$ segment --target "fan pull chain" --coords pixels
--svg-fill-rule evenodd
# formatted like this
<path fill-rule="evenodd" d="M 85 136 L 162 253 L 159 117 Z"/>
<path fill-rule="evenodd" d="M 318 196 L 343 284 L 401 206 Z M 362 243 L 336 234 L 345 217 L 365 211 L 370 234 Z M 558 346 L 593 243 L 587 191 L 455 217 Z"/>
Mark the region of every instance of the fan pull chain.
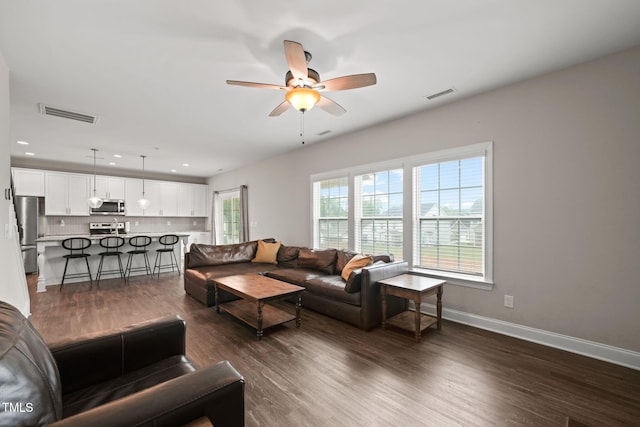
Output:
<path fill-rule="evenodd" d="M 302 142 L 303 146 L 305 144 L 304 137 L 304 111 L 302 111 L 301 114 L 300 127 L 301 125 L 300 132 L 300 137 L 302 138 Z"/>

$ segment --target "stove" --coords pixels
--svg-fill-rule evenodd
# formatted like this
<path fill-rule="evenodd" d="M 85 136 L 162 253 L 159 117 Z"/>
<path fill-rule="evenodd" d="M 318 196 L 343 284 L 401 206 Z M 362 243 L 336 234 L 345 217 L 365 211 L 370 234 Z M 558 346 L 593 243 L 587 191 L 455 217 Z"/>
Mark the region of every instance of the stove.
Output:
<path fill-rule="evenodd" d="M 102 222 L 98 223 L 89 223 L 89 231 L 91 235 L 102 234 L 115 234 L 116 228 L 116 222 Z M 125 234 L 125 222 L 117 222 L 117 230 L 118 234 Z"/>

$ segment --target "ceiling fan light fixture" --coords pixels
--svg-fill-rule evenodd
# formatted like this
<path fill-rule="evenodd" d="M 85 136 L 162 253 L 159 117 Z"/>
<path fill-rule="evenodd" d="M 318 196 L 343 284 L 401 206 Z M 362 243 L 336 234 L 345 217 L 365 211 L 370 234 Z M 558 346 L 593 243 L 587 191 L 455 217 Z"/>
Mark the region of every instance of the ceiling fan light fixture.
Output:
<path fill-rule="evenodd" d="M 299 111 L 304 112 L 311 110 L 319 101 L 321 97 L 319 93 L 313 89 L 302 87 L 290 89 L 285 95 L 286 101 L 290 103 L 295 109 Z"/>

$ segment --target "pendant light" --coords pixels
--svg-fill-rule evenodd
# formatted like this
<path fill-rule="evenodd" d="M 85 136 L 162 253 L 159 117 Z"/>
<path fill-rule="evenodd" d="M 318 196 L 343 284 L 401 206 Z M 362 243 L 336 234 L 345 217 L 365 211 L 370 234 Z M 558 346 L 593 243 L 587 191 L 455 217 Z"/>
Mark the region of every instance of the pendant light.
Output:
<path fill-rule="evenodd" d="M 98 208 L 102 206 L 103 202 L 103 200 L 99 197 L 97 197 L 96 192 L 96 153 L 98 150 L 94 148 L 92 148 L 93 153 L 94 167 L 94 177 L 93 192 L 93 196 L 88 199 L 87 203 L 90 208 Z"/>
<path fill-rule="evenodd" d="M 144 209 L 148 208 L 150 204 L 149 200 L 145 198 L 145 193 L 144 168 L 144 164 L 146 156 L 145 155 L 141 155 L 142 161 L 142 196 L 137 202 L 140 208 Z"/>

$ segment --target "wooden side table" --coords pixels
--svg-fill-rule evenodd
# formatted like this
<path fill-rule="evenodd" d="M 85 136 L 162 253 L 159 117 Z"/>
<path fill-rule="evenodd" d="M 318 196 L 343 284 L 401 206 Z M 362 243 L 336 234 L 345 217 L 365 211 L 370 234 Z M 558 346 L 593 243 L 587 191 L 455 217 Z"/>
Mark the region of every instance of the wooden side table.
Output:
<path fill-rule="evenodd" d="M 439 331 L 441 328 L 441 320 L 443 287 L 446 281 L 412 274 L 403 274 L 398 276 L 393 277 L 379 281 L 382 300 L 382 326 L 384 330 L 388 324 L 407 330 L 414 331 L 416 341 L 420 343 L 422 330 L 426 329 L 435 323 Z M 386 295 L 391 295 L 408 299 L 413 300 L 415 307 L 415 313 L 407 311 L 398 314 L 388 319 L 386 317 Z M 437 294 L 437 318 L 425 315 L 420 312 L 421 302 L 422 298 L 433 294 Z"/>

